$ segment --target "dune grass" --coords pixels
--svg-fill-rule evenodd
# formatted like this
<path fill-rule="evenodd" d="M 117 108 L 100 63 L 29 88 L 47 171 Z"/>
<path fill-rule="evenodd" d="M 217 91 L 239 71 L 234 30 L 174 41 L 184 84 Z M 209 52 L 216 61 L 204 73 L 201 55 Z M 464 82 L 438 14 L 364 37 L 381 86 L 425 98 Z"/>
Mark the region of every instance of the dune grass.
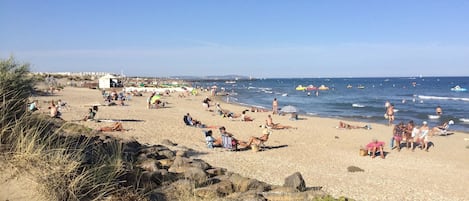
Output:
<path fill-rule="evenodd" d="M 10 165 L 14 166 L 20 174 L 29 174 L 35 177 L 37 183 L 41 184 L 40 193 L 49 200 L 99 200 L 126 189 L 119 186 L 121 177 L 125 172 L 121 156 L 122 152 L 122 144 L 114 139 L 100 146 L 96 146 L 92 138 L 79 135 L 64 136 L 64 132 L 72 126 L 59 120 L 50 118 L 46 115 L 36 114 L 27 111 L 28 98 L 32 95 L 34 80 L 29 74 L 29 64 L 18 64 L 12 57 L 8 59 L 0 61 L 0 142 L 2 146 L 2 153 Z M 85 129 L 78 132 L 86 131 Z"/>

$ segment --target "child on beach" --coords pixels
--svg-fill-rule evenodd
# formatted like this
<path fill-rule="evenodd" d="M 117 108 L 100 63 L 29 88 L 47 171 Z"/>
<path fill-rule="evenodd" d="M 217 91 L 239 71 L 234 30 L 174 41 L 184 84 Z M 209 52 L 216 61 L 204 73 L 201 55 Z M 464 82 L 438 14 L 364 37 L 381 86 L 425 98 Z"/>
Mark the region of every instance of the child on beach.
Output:
<path fill-rule="evenodd" d="M 212 149 L 213 147 L 214 149 L 214 143 L 215 139 L 212 135 L 212 130 L 209 130 L 205 132 L 205 135 L 207 147 Z"/>

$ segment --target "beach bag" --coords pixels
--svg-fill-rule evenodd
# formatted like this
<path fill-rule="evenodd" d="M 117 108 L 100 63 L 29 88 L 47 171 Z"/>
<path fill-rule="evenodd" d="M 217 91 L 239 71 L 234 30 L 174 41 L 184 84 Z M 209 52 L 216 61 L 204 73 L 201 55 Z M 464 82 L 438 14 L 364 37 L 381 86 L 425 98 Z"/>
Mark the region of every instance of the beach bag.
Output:
<path fill-rule="evenodd" d="M 390 118 L 389 117 L 386 112 L 384 115 L 385 120 L 386 119 Z"/>
<path fill-rule="evenodd" d="M 362 148 L 360 148 L 359 153 L 360 156 L 367 156 L 368 155 L 368 151 L 366 149 Z"/>
<path fill-rule="evenodd" d="M 255 144 L 252 144 L 251 146 L 251 150 L 254 152 L 258 152 L 259 150 L 259 146 Z"/>

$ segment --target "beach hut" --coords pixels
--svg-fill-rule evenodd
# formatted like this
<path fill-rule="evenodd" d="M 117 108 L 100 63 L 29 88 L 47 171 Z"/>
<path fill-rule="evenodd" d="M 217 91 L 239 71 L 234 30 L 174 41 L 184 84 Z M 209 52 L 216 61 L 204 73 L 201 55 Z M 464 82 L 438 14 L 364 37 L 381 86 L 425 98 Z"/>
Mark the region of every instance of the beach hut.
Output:
<path fill-rule="evenodd" d="M 110 74 L 108 74 L 100 78 L 99 79 L 99 85 L 98 85 L 100 89 L 107 89 L 113 87 L 118 87 L 119 83 L 118 77 L 114 76 Z"/>

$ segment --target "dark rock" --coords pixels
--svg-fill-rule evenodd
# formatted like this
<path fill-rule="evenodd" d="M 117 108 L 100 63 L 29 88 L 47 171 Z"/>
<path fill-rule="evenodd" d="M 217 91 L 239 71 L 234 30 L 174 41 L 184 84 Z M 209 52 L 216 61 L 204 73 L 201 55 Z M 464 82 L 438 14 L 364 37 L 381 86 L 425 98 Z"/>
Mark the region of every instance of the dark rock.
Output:
<path fill-rule="evenodd" d="M 267 201 L 267 199 L 263 197 L 263 195 L 256 191 L 252 190 L 251 191 L 243 192 L 238 192 L 231 194 L 228 196 L 226 198 L 231 201 Z"/>
<path fill-rule="evenodd" d="M 212 186 L 216 189 L 217 195 L 223 197 L 230 194 L 234 192 L 233 185 L 229 180 L 221 180 L 221 181 L 215 184 L 211 185 Z"/>
<path fill-rule="evenodd" d="M 186 171 L 189 166 L 190 168 L 190 160 L 181 156 L 176 156 L 176 157 L 173 162 L 173 163 L 169 169 L 168 170 L 168 171 L 176 173 L 182 173 Z"/>
<path fill-rule="evenodd" d="M 244 177 L 243 177 L 238 174 L 232 174 L 229 178 L 229 180 L 233 183 L 234 189 L 237 192 L 245 192 L 249 190 L 255 190 L 261 192 L 268 188 L 268 185 L 264 183 L 257 180 Z"/>
<path fill-rule="evenodd" d="M 204 185 L 207 181 L 208 179 L 207 175 L 203 169 L 195 167 L 188 167 L 184 173 L 184 177 L 189 180 L 194 182 L 196 186 L 200 186 Z"/>
<path fill-rule="evenodd" d="M 174 159 L 175 155 L 176 154 L 172 151 L 168 149 L 166 150 L 161 150 L 157 152 L 159 154 L 157 155 L 164 156 L 164 157 L 158 159 L 162 159 L 166 158 L 170 159 Z"/>
<path fill-rule="evenodd" d="M 348 172 L 364 172 L 364 170 L 358 167 L 354 166 L 350 166 L 348 167 L 347 168 Z"/>
<path fill-rule="evenodd" d="M 286 178 L 283 186 L 286 187 L 291 187 L 300 191 L 305 191 L 306 189 L 306 185 L 304 180 L 302 177 L 301 173 L 297 172 L 294 173 Z"/>
<path fill-rule="evenodd" d="M 205 170 L 209 169 L 211 166 L 207 163 L 204 161 L 200 159 L 193 159 L 191 163 L 192 168 L 193 167 L 197 167 L 202 169 Z"/>

